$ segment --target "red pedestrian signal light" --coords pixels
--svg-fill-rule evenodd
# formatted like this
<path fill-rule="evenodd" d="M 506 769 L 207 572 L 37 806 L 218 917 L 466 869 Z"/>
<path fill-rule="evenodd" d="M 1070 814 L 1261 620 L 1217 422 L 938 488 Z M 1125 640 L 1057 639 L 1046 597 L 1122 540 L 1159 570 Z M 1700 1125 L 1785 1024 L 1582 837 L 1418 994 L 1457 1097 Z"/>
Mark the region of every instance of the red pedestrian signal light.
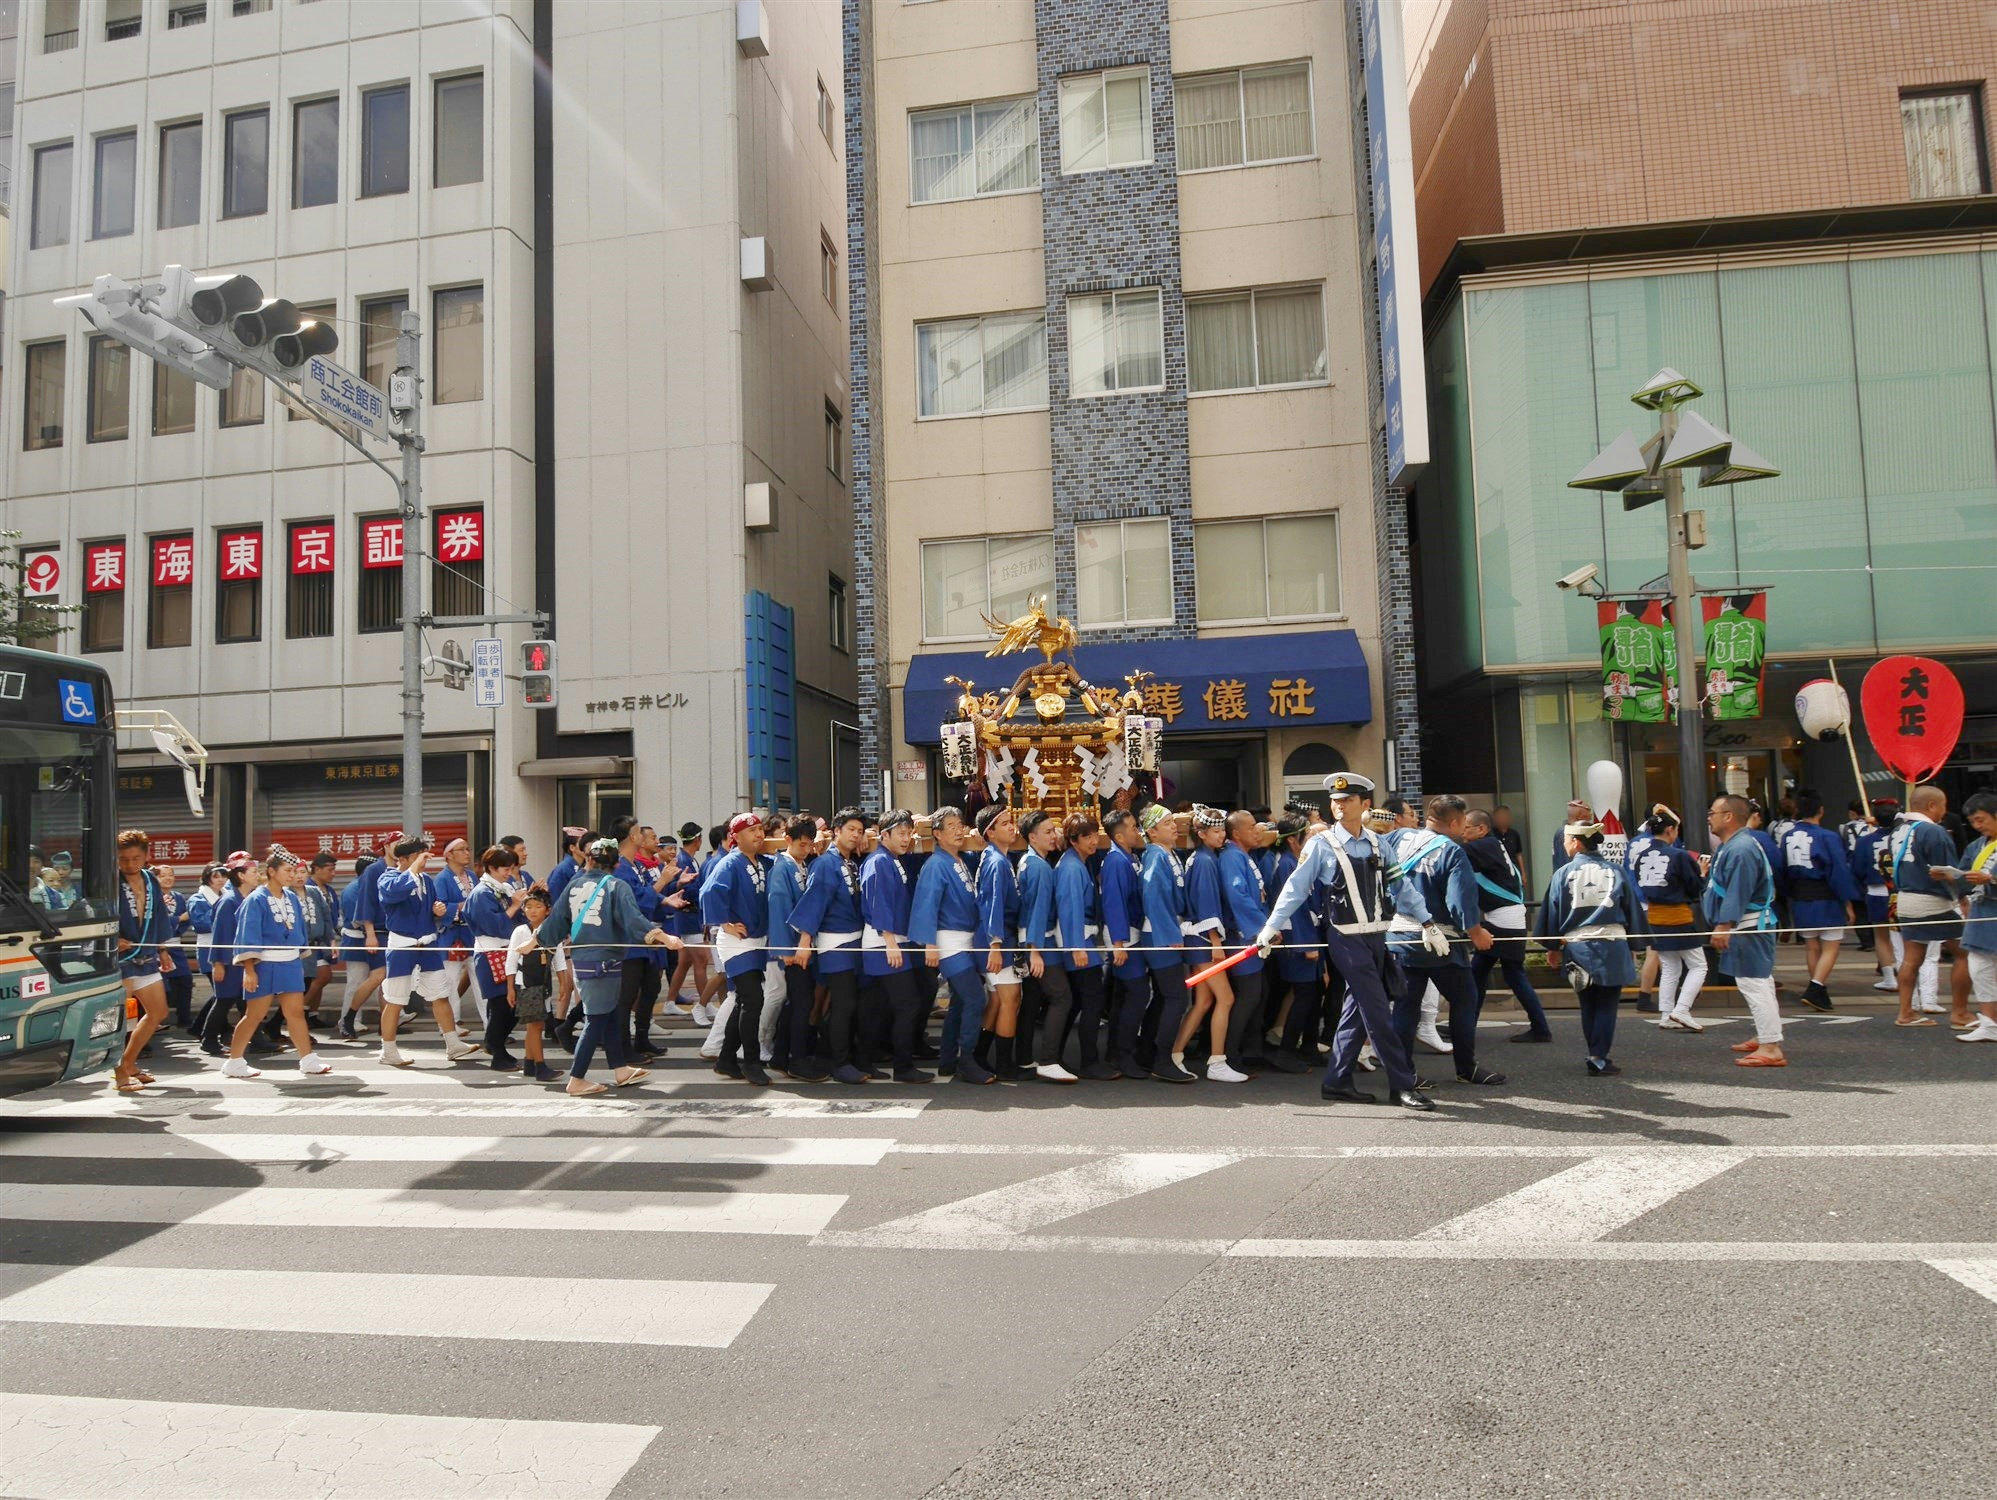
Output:
<path fill-rule="evenodd" d="M 557 700 L 556 643 L 550 640 L 532 640 L 522 644 L 522 700 L 528 708 L 542 709 L 555 707 Z"/>

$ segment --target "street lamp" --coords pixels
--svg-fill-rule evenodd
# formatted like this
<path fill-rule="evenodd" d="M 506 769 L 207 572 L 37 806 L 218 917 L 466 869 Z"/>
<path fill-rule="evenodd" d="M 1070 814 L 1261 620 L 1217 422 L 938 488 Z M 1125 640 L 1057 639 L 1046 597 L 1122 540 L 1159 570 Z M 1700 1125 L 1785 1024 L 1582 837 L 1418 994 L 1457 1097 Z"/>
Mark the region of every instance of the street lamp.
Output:
<path fill-rule="evenodd" d="M 1642 443 L 1625 431 L 1569 481 L 1569 487 L 1621 494 L 1626 513 L 1662 498 L 1666 507 L 1669 587 L 1673 610 L 1678 686 L 1678 726 L 1682 835 L 1691 848 L 1704 844 L 1703 824 L 1697 815 L 1707 803 L 1698 658 L 1700 618 L 1689 552 L 1706 544 L 1705 512 L 1684 508 L 1684 471 L 1697 468 L 1701 489 L 1778 476 L 1778 469 L 1686 406 L 1704 394 L 1697 384 L 1667 366 L 1630 397 L 1634 405 L 1658 413 L 1659 429 Z"/>

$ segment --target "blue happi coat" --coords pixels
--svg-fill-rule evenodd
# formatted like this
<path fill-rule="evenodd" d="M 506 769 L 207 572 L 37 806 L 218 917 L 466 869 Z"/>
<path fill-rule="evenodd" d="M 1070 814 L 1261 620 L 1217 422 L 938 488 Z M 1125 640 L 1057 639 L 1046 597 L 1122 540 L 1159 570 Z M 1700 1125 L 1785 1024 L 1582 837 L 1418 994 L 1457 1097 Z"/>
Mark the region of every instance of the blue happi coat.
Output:
<path fill-rule="evenodd" d="M 1565 960 L 1583 968 L 1593 984 L 1621 988 L 1638 981 L 1629 936 L 1644 932 L 1643 910 L 1627 870 L 1593 852 L 1575 855 L 1552 876 L 1540 913 L 1536 936 L 1561 945 Z M 1622 928 L 1624 936 L 1600 930 L 1589 936 L 1590 930 Z"/>
<path fill-rule="evenodd" d="M 1712 855 L 1700 908 L 1709 928 L 1733 923 L 1733 931 L 1726 950 L 1718 955 L 1720 971 L 1739 977 L 1767 978 L 1773 975 L 1775 948 L 1772 908 L 1775 897 L 1774 874 L 1760 843 L 1744 828 L 1727 839 Z"/>
<path fill-rule="evenodd" d="M 911 902 L 909 937 L 916 945 L 942 947 L 946 933 L 965 944 L 960 952 L 940 952 L 939 972 L 946 977 L 982 968 L 986 955 L 975 949 L 979 919 L 975 888 L 970 871 L 961 857 L 940 851 L 922 864 Z"/>

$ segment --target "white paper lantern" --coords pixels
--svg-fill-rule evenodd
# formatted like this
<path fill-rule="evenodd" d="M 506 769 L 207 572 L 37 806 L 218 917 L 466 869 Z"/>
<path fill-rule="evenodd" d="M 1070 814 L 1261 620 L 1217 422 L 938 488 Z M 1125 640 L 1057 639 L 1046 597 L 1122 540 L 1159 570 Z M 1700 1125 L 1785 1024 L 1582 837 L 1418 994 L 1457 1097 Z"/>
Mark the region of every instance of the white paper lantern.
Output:
<path fill-rule="evenodd" d="M 1851 710 L 1848 696 L 1838 684 L 1828 679 L 1817 679 L 1804 684 L 1796 694 L 1796 711 L 1803 733 L 1812 740 L 1831 741 L 1848 735 L 1851 722 Z"/>

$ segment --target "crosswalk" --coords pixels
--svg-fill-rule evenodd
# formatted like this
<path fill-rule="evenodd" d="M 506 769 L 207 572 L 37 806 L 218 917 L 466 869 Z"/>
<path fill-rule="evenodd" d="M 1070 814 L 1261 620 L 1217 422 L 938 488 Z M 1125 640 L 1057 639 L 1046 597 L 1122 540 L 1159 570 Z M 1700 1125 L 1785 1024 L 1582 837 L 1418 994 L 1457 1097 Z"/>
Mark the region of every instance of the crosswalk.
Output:
<path fill-rule="evenodd" d="M 1910 1171 L 1988 1173 L 1997 1145 L 1959 1144 L 1664 1146 L 1410 1133 L 1396 1141 L 1143 1150 L 1059 1139 L 998 1140 L 975 1127 L 902 1138 L 908 1122 L 954 1118 L 956 1094 L 750 1095 L 689 1070 L 637 1095 L 576 1101 L 435 1060 L 411 1071 L 349 1069 L 335 1084 L 238 1082 L 162 1068 L 163 1087 L 141 1099 L 74 1089 L 0 1103 L 0 1341 L 62 1337 L 117 1353 L 42 1380 L 39 1360 L 0 1358 L 0 1491 L 10 1496 L 356 1497 L 610 1497 L 669 1427 L 556 1399 L 483 1400 L 459 1391 L 413 1410 L 376 1392 L 366 1374 L 332 1394 L 312 1358 L 327 1340 L 381 1340 L 349 1363 L 468 1368 L 474 1390 L 560 1391 L 592 1350 L 704 1351 L 739 1361 L 737 1345 L 810 1332 L 770 1313 L 797 1268 L 855 1251 L 904 1253 L 923 1277 L 979 1277 L 980 1255 L 1170 1256 L 1219 1267 L 1243 1261 L 1899 1262 L 1970 1307 L 1997 1307 L 1997 1244 L 1910 1227 L 1908 1240 L 1711 1239 L 1665 1222 L 1683 1204 L 1734 1193 L 1745 1232 L 1768 1169 L 1890 1158 Z M 1367 1226 L 1372 1205 L 1346 1204 L 1341 1172 L 1432 1169 L 1452 1165 L 1463 1190 L 1419 1221 L 1388 1232 Z M 182 1347 L 232 1355 L 180 1369 Z M 1138 1107 L 1180 1108 L 1178 1091 L 1158 1091 Z"/>

